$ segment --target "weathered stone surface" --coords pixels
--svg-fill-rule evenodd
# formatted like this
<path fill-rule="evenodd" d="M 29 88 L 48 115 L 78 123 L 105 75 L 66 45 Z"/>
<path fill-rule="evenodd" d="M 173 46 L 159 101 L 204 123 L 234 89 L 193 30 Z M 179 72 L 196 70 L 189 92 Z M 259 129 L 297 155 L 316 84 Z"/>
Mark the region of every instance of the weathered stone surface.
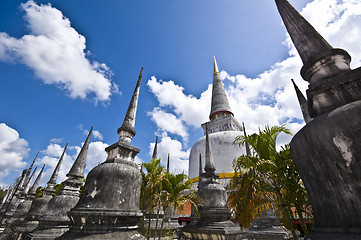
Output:
<path fill-rule="evenodd" d="M 249 229 L 248 228 L 247 235 L 247 239 L 250 240 L 280 240 L 289 239 L 289 235 L 285 228 L 281 225 L 280 220 L 280 219 L 276 217 L 272 210 L 267 210 L 263 212 L 261 216 L 254 221 Z"/>
<path fill-rule="evenodd" d="M 185 226 L 181 230 L 186 239 L 204 239 L 202 240 L 220 239 L 233 240 L 240 239 L 244 234 L 241 230 L 239 225 L 232 222 L 227 208 L 227 197 L 225 189 L 221 186 L 217 180 L 218 176 L 215 172 L 215 169 L 213 160 L 212 151 L 209 139 L 208 129 L 206 124 L 206 141 L 205 156 L 206 156 L 205 163 L 205 171 L 203 174 L 201 167 L 199 170 L 198 195 L 202 200 L 202 202 L 198 207 L 200 218 L 196 223 L 192 222 L 191 224 Z M 203 165 L 200 157 L 199 162 L 199 166 Z M 191 220 L 196 221 L 196 217 Z"/>
<path fill-rule="evenodd" d="M 71 222 L 67 214 L 71 209 L 75 207 L 79 199 L 80 189 L 83 183 L 82 180 L 86 163 L 87 152 L 89 147 L 91 134 L 93 127 L 92 127 L 79 153 L 70 170 L 67 175 L 68 179 L 62 183 L 63 186 L 59 194 L 52 198 L 48 204 L 48 208 L 46 212 L 40 219 L 40 224 L 35 230 L 30 233 L 26 235 L 26 239 L 54 239 L 60 236 L 68 230 Z"/>
<path fill-rule="evenodd" d="M 361 126 L 360 122 L 361 116 L 361 101 L 357 101 L 338 108 L 313 120 L 296 134 L 291 143 L 292 156 L 302 178 L 308 192 L 312 205 L 314 216 L 315 225 L 312 231 L 315 232 L 339 233 L 348 234 L 358 234 L 361 240 L 361 211 L 359 207 L 361 204 L 361 170 L 360 166 L 361 156 Z M 322 235 L 318 233 L 317 236 Z"/>
<path fill-rule="evenodd" d="M 92 169 L 89 173 L 80 199 L 77 204 L 68 214 L 72 222 L 69 230 L 58 238 L 60 239 L 146 239 L 137 232 L 139 222 L 143 215 L 139 208 L 141 176 L 138 166 L 134 161 L 134 157 L 140 150 L 130 144 L 132 138 L 135 134 L 134 126 L 142 71 L 142 69 L 122 126 L 118 129 L 119 141 L 116 143 L 106 148 L 108 156 L 105 162 Z"/>

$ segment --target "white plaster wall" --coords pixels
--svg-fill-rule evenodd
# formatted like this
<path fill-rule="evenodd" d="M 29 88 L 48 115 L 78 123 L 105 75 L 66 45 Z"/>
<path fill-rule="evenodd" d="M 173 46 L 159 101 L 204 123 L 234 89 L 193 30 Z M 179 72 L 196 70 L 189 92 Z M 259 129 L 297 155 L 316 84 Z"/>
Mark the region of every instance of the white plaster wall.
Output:
<path fill-rule="evenodd" d="M 245 147 L 243 146 L 233 145 L 235 138 L 240 135 L 243 135 L 242 132 L 236 131 L 223 131 L 209 134 L 209 138 L 214 161 L 216 169 L 216 173 L 222 173 L 233 172 L 232 164 L 234 159 L 239 156 L 246 153 Z M 202 160 L 203 170 L 204 172 L 205 156 L 205 136 L 202 136 L 193 146 L 190 153 L 189 162 L 189 177 L 191 178 L 198 177 L 199 173 L 199 154 L 202 153 Z"/>

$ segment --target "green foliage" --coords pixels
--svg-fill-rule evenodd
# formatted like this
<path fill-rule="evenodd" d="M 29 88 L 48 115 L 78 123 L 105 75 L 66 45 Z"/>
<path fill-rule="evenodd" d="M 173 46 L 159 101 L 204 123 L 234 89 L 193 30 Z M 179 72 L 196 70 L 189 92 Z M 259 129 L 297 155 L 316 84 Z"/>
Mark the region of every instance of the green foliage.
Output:
<path fill-rule="evenodd" d="M 165 219 L 164 213 L 161 220 L 160 229 L 158 229 L 158 222 L 160 215 L 160 209 L 173 208 L 182 208 L 185 203 L 189 201 L 194 204 L 196 197 L 195 192 L 191 190 L 192 183 L 186 174 L 175 174 L 164 171 L 166 170 L 160 164 L 160 159 L 153 159 L 148 163 L 143 163 L 141 168 L 142 180 L 141 191 L 140 206 L 144 213 L 150 217 L 157 217 L 154 239 L 158 235 L 159 239 L 162 237 L 164 232 L 170 232 L 162 230 Z M 148 240 L 151 236 L 150 227 L 150 220 L 147 227 L 144 223 L 144 220 L 142 226 L 143 230 L 143 234 L 147 235 Z M 186 194 L 185 190 L 190 190 Z"/>
<path fill-rule="evenodd" d="M 310 204 L 307 193 L 296 169 L 292 159 L 289 145 L 282 147 L 282 150 L 278 152 L 276 148 L 276 141 L 279 134 L 284 133 L 291 135 L 290 130 L 283 126 L 264 127 L 266 128 L 258 134 L 253 134 L 249 136 L 240 136 L 236 138 L 235 143 L 241 145 L 248 143 L 252 151 L 252 156 L 243 155 L 234 161 L 234 168 L 235 174 L 229 186 L 230 193 L 229 202 L 230 207 L 234 209 L 236 217 L 242 227 L 248 228 L 254 219 L 262 214 L 265 209 L 271 208 L 278 211 L 285 226 L 291 230 L 295 239 L 297 239 L 296 231 L 294 227 L 294 215 L 292 210 L 296 209 L 305 232 L 307 232 L 304 222 L 303 216 L 309 212 Z"/>
<path fill-rule="evenodd" d="M 61 183 L 57 184 L 54 186 L 54 188 L 55 192 L 51 194 L 53 195 L 51 196 L 55 196 L 58 195 L 63 187 L 63 184 Z"/>
<path fill-rule="evenodd" d="M 43 188 L 42 187 L 38 187 L 36 190 L 36 194 L 35 197 L 38 198 L 42 196 L 43 194 Z"/>

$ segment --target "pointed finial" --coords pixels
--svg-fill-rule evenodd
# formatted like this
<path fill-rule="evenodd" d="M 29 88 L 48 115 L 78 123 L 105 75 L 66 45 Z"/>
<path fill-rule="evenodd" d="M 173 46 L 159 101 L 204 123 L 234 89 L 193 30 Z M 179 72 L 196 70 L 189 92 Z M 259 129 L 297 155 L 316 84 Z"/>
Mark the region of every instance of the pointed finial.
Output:
<path fill-rule="evenodd" d="M 33 172 L 27 182 L 22 192 L 22 195 L 26 196 L 28 194 L 31 184 L 32 181 L 35 173 L 37 169 L 37 168 L 36 166 Z"/>
<path fill-rule="evenodd" d="M 219 72 L 216 60 L 215 56 L 213 56 L 214 62 L 214 75 L 219 74 Z"/>
<path fill-rule="evenodd" d="M 92 132 L 93 126 L 92 126 L 84 143 L 76 159 L 69 172 L 66 176 L 68 177 L 79 178 L 84 178 L 84 172 L 86 164 L 87 152 L 89 147 L 91 134 Z"/>
<path fill-rule="evenodd" d="M 29 180 L 30 174 L 32 170 L 34 164 L 37 158 L 40 151 L 38 151 L 29 168 L 26 173 L 24 181 L 24 185 L 21 186 L 24 187 L 25 187 L 25 185 Z"/>
<path fill-rule="evenodd" d="M 213 175 L 214 175 L 215 169 L 216 171 L 214 164 L 213 158 L 211 150 L 211 148 L 209 140 L 208 127 L 208 122 L 206 125 L 206 144 L 205 161 L 205 169 L 206 173 Z"/>
<path fill-rule="evenodd" d="M 32 163 L 29 168 L 29 171 L 30 173 L 36 160 L 38 156 L 40 151 L 38 151 Z"/>
<path fill-rule="evenodd" d="M 169 173 L 170 161 L 170 153 L 168 153 L 167 166 L 167 173 Z"/>
<path fill-rule="evenodd" d="M 140 72 L 136 86 L 132 96 L 132 98 L 130 103 L 122 125 L 120 128 L 118 128 L 119 141 L 123 141 L 126 143 L 130 144 L 131 140 L 134 136 L 136 132 L 134 128 L 138 101 L 139 95 L 140 85 L 142 77 L 143 67 L 142 67 Z"/>
<path fill-rule="evenodd" d="M 303 116 L 305 123 L 307 124 L 312 121 L 312 117 L 311 119 L 308 109 L 308 106 L 307 101 L 305 97 L 299 89 L 297 85 L 295 83 L 293 79 L 291 79 L 292 82 L 295 90 Z"/>
<path fill-rule="evenodd" d="M 246 155 L 248 156 L 252 155 L 250 153 L 250 150 L 248 142 L 245 142 L 246 151 Z M 246 131 L 245 127 L 244 122 L 242 122 L 244 134 L 245 137 L 247 137 Z"/>
<path fill-rule="evenodd" d="M 28 193 L 30 195 L 36 195 L 36 190 L 38 186 L 43 172 L 45 165 L 46 164 L 44 164 L 36 179 L 34 183 L 30 189 Z"/>
<path fill-rule="evenodd" d="M 275 0 L 279 12 L 290 36 L 302 60 L 304 65 L 301 70 L 301 74 L 304 79 L 312 84 L 316 84 L 316 81 L 327 76 L 331 76 L 345 70 L 350 70 L 349 64 L 351 60 L 350 55 L 345 50 L 339 49 L 334 49 L 313 27 L 307 20 L 303 18 L 295 8 L 286 0 Z"/>
<path fill-rule="evenodd" d="M 228 98 L 225 91 L 220 75 L 218 71 L 218 67 L 214 56 L 214 70 L 213 79 L 212 90 L 211 111 L 209 117 L 210 120 L 217 118 L 218 113 L 219 114 L 224 115 L 224 114 L 233 116 L 233 114 L 228 101 Z"/>
<path fill-rule="evenodd" d="M 152 159 L 157 159 L 157 148 L 158 140 L 158 136 L 156 136 L 156 140 L 155 145 L 153 150 Z"/>
<path fill-rule="evenodd" d="M 54 185 L 56 184 L 56 180 L 58 176 L 60 169 L 63 159 L 63 158 L 65 154 L 65 152 L 67 148 L 68 143 L 66 143 L 66 146 L 65 146 L 62 154 L 56 166 L 50 179 L 47 184 L 48 184 L 48 186 Z"/>

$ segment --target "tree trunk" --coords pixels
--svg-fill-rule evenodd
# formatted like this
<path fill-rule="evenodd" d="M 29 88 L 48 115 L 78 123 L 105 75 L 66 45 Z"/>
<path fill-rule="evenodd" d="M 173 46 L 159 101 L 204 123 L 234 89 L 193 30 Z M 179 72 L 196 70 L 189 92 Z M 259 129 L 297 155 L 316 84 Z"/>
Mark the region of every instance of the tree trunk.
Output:
<path fill-rule="evenodd" d="M 277 192 L 277 197 L 279 200 L 281 208 L 282 213 L 284 218 L 285 218 L 289 225 L 290 226 L 293 237 L 294 240 L 299 240 L 299 238 L 294 227 L 293 222 L 290 217 L 290 211 L 288 211 L 288 210 L 282 196 L 280 192 Z"/>
<path fill-rule="evenodd" d="M 301 227 L 305 235 L 306 233 L 307 235 L 308 230 L 304 219 L 303 217 L 303 213 L 299 207 L 300 206 L 296 206 L 296 210 L 299 217 L 301 223 Z"/>
<path fill-rule="evenodd" d="M 154 238 L 152 239 L 156 240 L 156 238 L 158 231 L 158 224 L 159 218 L 160 206 L 158 206 L 157 213 L 156 224 L 154 232 Z"/>
<path fill-rule="evenodd" d="M 150 240 L 150 234 L 151 220 L 153 217 L 153 213 L 154 212 L 150 211 L 148 217 L 148 223 L 147 236 L 147 240 Z"/>
<path fill-rule="evenodd" d="M 162 236 L 162 232 L 164 224 L 165 216 L 165 214 L 163 214 L 163 216 L 161 220 L 160 233 L 158 237 L 158 240 L 160 240 Z"/>

